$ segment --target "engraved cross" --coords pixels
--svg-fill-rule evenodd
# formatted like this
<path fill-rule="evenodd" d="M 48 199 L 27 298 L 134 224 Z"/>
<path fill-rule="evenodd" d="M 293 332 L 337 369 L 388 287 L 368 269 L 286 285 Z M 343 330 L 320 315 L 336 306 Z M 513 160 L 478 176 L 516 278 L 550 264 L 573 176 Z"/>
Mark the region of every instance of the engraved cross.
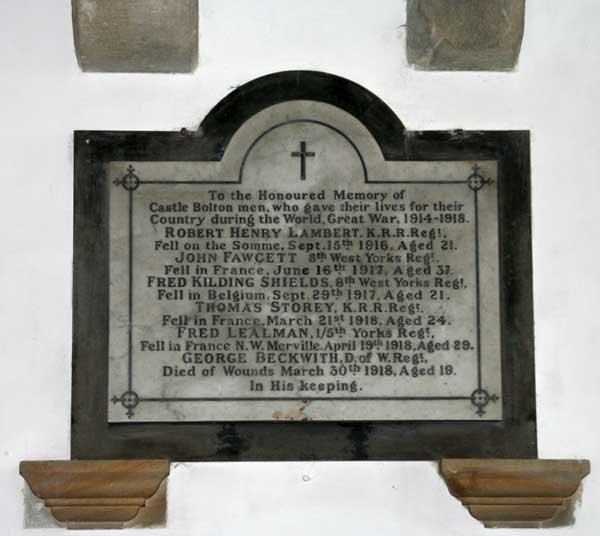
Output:
<path fill-rule="evenodd" d="M 300 151 L 295 151 L 291 153 L 291 157 L 299 157 L 301 160 L 301 180 L 306 180 L 306 157 L 315 157 L 315 152 L 306 152 L 306 141 L 301 141 L 300 144 Z"/>

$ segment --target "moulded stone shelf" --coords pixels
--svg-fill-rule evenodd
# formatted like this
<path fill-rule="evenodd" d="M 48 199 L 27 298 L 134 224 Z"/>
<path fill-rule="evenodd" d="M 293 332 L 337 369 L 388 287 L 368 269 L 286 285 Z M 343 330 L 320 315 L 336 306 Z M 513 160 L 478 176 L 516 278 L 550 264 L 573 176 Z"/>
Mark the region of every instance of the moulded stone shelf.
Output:
<path fill-rule="evenodd" d="M 114 460 L 110 461 L 23 461 L 20 465 L 20 473 L 26 481 L 35 495 L 44 501 L 45 505 L 59 524 L 68 528 L 123 528 L 131 526 L 146 526 L 156 524 L 164 520 L 166 508 L 166 480 L 170 471 L 170 463 L 165 460 Z"/>
<path fill-rule="evenodd" d="M 440 471 L 452 495 L 459 499 L 472 515 L 487 527 L 524 528 L 542 528 L 552 526 L 562 526 L 572 522 L 573 499 L 583 478 L 590 473 L 590 463 L 586 460 L 512 460 L 490 459 L 445 459 L 440 462 Z"/>

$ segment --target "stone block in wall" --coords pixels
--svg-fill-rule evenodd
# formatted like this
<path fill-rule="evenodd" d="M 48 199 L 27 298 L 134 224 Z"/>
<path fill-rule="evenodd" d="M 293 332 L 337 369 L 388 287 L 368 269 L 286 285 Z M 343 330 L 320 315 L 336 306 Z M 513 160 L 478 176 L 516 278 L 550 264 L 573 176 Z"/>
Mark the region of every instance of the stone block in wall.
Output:
<path fill-rule="evenodd" d="M 193 71 L 197 65 L 198 45 L 198 0 L 72 0 L 74 38 L 78 63 L 83 71 L 100 72 L 184 73 Z"/>
<path fill-rule="evenodd" d="M 505 71 L 514 69 L 519 57 L 524 28 L 525 0 L 407 0 L 407 58 L 410 65 L 421 70 L 450 71 Z"/>

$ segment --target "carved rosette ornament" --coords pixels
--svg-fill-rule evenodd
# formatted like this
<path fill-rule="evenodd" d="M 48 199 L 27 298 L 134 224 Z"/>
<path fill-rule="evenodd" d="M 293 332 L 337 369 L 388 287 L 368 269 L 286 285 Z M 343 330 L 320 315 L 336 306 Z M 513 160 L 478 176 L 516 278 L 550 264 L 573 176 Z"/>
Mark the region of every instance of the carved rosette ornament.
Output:
<path fill-rule="evenodd" d="M 41 499 L 59 525 L 71 529 L 119 528 L 147 526 L 158 524 L 164 521 L 166 506 L 166 480 L 170 471 L 170 463 L 165 460 L 114 460 L 110 461 L 23 461 L 20 465 L 20 473 L 27 482 L 34 494 Z"/>
<path fill-rule="evenodd" d="M 551 460 L 445 459 L 440 462 L 440 471 L 452 495 L 459 499 L 474 518 L 482 522 L 487 527 L 526 528 L 542 528 L 569 524 L 572 520 L 573 499 L 583 478 L 590 473 L 590 463 L 586 460 Z"/>

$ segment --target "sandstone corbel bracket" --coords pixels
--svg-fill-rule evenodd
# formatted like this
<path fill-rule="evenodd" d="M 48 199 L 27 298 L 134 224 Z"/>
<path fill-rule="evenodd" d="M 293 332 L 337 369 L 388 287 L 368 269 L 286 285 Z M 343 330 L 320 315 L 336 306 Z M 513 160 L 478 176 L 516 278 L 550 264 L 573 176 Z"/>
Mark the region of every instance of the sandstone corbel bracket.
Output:
<path fill-rule="evenodd" d="M 34 494 L 42 500 L 59 525 L 71 529 L 122 528 L 154 525 L 164 520 L 166 509 L 166 483 L 170 470 L 170 463 L 165 460 L 116 460 L 114 461 L 23 461 L 20 465 L 20 473 L 27 482 Z"/>
<path fill-rule="evenodd" d="M 196 69 L 198 56 L 198 0 L 72 0 L 72 11 L 74 40 L 78 63 L 84 72 L 164 73 L 190 73 Z"/>
<path fill-rule="evenodd" d="M 430 71 L 509 71 L 514 69 L 518 60 L 524 32 L 525 14 L 525 0 L 408 0 L 406 26 L 407 31 L 406 48 L 408 63 L 416 69 Z"/>
<path fill-rule="evenodd" d="M 472 515 L 487 527 L 522 528 L 540 528 L 562 526 L 572 523 L 572 513 L 575 495 L 583 478 L 590 473 L 590 463 L 586 460 L 551 460 L 445 459 L 440 462 L 440 471 L 452 495 L 459 499 Z"/>

